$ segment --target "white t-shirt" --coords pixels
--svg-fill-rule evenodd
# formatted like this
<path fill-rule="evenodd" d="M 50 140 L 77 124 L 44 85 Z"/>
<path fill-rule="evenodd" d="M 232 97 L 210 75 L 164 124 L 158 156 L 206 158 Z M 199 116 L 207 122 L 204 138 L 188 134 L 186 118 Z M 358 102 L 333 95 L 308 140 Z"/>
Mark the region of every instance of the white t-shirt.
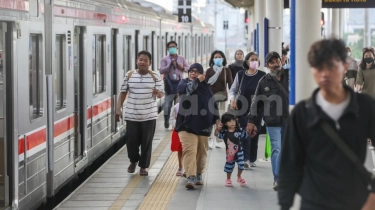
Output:
<path fill-rule="evenodd" d="M 124 116 L 124 120 L 135 121 L 146 121 L 156 119 L 158 118 L 157 102 L 152 95 L 152 92 L 154 88 L 158 89 L 159 91 L 164 92 L 162 87 L 162 83 L 159 74 L 153 72 L 156 79 L 155 83 L 151 75 L 151 74 L 140 75 L 137 70 L 135 70 L 128 82 L 129 71 L 125 76 L 124 81 L 121 88 L 121 92 L 125 92 L 128 91 L 128 97 L 125 110 Z"/>
<path fill-rule="evenodd" d="M 328 116 L 336 122 L 337 122 L 342 115 L 345 109 L 346 109 L 350 102 L 351 96 L 352 95 L 348 94 L 347 98 L 342 102 L 338 104 L 333 104 L 329 102 L 322 96 L 321 91 L 319 91 L 316 96 L 316 102 Z"/>

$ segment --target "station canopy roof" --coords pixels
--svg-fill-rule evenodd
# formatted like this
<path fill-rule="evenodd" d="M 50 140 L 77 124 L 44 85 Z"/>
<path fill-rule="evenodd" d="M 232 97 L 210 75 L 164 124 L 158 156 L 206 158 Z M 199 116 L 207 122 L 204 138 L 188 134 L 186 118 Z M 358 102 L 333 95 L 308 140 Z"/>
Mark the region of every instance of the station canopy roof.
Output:
<path fill-rule="evenodd" d="M 256 0 L 224 0 L 228 3 L 235 7 L 240 8 L 248 8 L 254 6 L 254 1 Z"/>

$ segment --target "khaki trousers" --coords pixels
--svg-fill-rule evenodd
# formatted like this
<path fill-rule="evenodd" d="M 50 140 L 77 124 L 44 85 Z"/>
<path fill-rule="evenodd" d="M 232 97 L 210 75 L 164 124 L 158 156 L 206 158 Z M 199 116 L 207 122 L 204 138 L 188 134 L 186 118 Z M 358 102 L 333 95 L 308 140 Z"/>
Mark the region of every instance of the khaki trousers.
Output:
<path fill-rule="evenodd" d="M 208 146 L 208 137 L 206 136 L 201 136 L 186 132 L 187 131 L 182 131 L 178 133 L 182 145 L 183 151 L 183 166 L 185 170 L 187 177 L 194 176 L 196 176 L 196 174 L 203 174 L 204 170 L 206 166 Z"/>

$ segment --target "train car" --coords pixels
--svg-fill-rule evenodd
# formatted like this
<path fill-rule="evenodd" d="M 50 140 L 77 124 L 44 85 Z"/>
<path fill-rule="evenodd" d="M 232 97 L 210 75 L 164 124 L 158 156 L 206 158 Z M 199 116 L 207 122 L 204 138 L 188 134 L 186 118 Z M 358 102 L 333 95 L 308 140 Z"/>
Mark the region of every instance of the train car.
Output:
<path fill-rule="evenodd" d="M 53 197 L 56 193 L 122 137 L 125 132 L 125 122 L 116 122 L 114 115 L 116 102 L 120 87 L 126 72 L 136 68 L 136 53 L 141 50 L 149 50 L 153 55 L 152 69 L 157 72 L 161 58 L 167 54 L 166 43 L 171 40 L 176 40 L 179 45 L 179 53 L 187 58 L 189 63 L 198 62 L 207 65 L 207 56 L 213 49 L 213 27 L 196 20 L 191 24 L 178 24 L 176 16 L 165 14 L 137 4 L 123 1 L 107 0 L 57 0 L 53 1 L 27 0 L 1 0 L 0 6 L 0 209 L 12 208 L 17 209 L 35 209 L 49 197 Z M 162 107 L 162 99 L 157 103 Z"/>

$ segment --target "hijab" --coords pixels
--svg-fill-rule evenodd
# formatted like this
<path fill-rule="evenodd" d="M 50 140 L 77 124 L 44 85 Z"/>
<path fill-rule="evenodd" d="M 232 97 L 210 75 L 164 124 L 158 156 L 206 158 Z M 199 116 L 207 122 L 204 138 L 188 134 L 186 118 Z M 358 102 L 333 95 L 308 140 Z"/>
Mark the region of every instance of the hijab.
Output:
<path fill-rule="evenodd" d="M 233 64 L 234 66 L 241 67 L 242 69 L 244 61 L 242 60 L 237 60 L 236 56 L 237 52 L 242 52 L 244 58 L 244 52 L 242 50 L 238 50 L 235 52 L 234 59 L 235 57 L 235 62 Z"/>

